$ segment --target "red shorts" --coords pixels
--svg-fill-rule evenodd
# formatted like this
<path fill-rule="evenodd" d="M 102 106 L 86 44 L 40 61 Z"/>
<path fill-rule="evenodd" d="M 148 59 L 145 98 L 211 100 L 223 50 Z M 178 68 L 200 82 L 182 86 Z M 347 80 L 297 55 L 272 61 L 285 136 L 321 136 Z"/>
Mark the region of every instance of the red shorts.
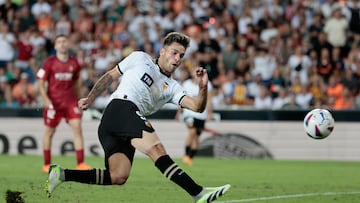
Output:
<path fill-rule="evenodd" d="M 53 128 L 58 126 L 62 118 L 65 118 L 66 122 L 67 122 L 72 119 L 81 119 L 82 115 L 83 114 L 75 102 L 74 104 L 70 105 L 66 108 L 57 109 L 59 108 L 53 109 L 49 109 L 48 107 L 44 108 L 43 114 L 44 124 L 49 127 L 51 127 Z"/>

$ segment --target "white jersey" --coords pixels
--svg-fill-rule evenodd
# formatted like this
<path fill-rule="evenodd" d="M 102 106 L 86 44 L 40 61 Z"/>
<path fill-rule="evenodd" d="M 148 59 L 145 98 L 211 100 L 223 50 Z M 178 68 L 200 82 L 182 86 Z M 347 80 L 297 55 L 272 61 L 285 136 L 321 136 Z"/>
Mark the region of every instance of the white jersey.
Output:
<path fill-rule="evenodd" d="M 116 90 L 112 93 L 111 98 L 126 99 L 132 101 L 139 109 L 141 114 L 145 116 L 150 115 L 156 112 L 166 103 L 171 103 L 179 105 L 181 100 L 185 95 L 185 92 L 181 85 L 175 80 L 161 73 L 159 67 L 150 56 L 144 52 L 137 51 L 132 53 L 117 64 L 117 66 L 122 75 L 121 81 Z"/>
<path fill-rule="evenodd" d="M 182 85 L 184 89 L 186 92 L 186 94 L 192 97 L 197 97 L 199 90 L 199 86 L 191 79 L 187 79 L 189 80 L 184 81 Z M 207 108 L 201 113 L 192 111 L 184 108 L 182 112 L 182 117 L 185 118 L 190 117 L 202 120 L 206 120 L 208 114 L 208 110 Z M 208 84 L 208 91 L 212 91 L 212 86 L 210 82 Z"/>

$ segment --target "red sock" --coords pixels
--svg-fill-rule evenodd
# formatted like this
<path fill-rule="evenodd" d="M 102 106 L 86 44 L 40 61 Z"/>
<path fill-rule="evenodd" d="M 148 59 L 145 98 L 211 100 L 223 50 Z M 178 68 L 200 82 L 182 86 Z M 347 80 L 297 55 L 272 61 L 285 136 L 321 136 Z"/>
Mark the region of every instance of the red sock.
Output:
<path fill-rule="evenodd" d="M 51 150 L 43 150 L 44 165 L 52 164 L 51 163 Z"/>
<path fill-rule="evenodd" d="M 83 162 L 84 162 L 84 150 L 82 149 L 78 150 L 76 150 L 77 162 L 77 164 L 79 164 Z"/>

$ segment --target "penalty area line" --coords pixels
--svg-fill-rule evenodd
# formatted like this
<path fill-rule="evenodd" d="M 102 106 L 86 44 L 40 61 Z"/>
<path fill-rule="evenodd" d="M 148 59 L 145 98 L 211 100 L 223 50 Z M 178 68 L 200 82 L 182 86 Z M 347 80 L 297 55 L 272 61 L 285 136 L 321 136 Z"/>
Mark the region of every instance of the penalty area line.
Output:
<path fill-rule="evenodd" d="M 247 202 L 264 201 L 269 200 L 280 199 L 297 198 L 302 197 L 321 196 L 327 196 L 346 195 L 356 195 L 360 194 L 360 191 L 356 191 L 352 192 L 334 192 L 316 193 L 299 194 L 283 195 L 275 196 L 263 197 L 244 199 L 235 200 L 219 201 L 214 201 L 217 203 L 228 203 Z"/>

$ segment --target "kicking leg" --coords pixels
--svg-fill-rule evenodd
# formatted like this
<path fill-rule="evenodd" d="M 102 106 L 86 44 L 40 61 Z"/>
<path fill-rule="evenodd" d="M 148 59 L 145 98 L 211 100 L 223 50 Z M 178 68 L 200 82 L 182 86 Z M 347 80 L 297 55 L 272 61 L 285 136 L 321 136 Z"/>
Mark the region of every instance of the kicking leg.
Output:
<path fill-rule="evenodd" d="M 132 139 L 132 143 L 135 148 L 149 156 L 154 162 L 156 167 L 161 171 L 164 176 L 172 181 L 178 185 L 190 194 L 190 195 L 195 196 L 201 192 L 203 188 L 192 180 L 190 176 L 189 176 L 171 159 L 169 155 L 167 155 L 166 151 L 163 145 L 161 144 L 159 139 L 155 132 L 151 133 L 145 132 L 143 134 L 143 138 L 136 138 Z"/>
<path fill-rule="evenodd" d="M 155 165 L 161 172 L 164 176 L 184 189 L 187 193 L 193 197 L 196 203 L 208 203 L 213 201 L 224 194 L 230 187 L 228 184 L 223 186 L 210 188 L 204 188 L 198 184 L 171 159 L 169 155 L 167 155 L 166 151 L 155 132 L 152 133 L 146 132 L 143 133 L 143 138 L 134 138 L 131 142 L 134 147 L 151 158 L 155 164 Z"/>

